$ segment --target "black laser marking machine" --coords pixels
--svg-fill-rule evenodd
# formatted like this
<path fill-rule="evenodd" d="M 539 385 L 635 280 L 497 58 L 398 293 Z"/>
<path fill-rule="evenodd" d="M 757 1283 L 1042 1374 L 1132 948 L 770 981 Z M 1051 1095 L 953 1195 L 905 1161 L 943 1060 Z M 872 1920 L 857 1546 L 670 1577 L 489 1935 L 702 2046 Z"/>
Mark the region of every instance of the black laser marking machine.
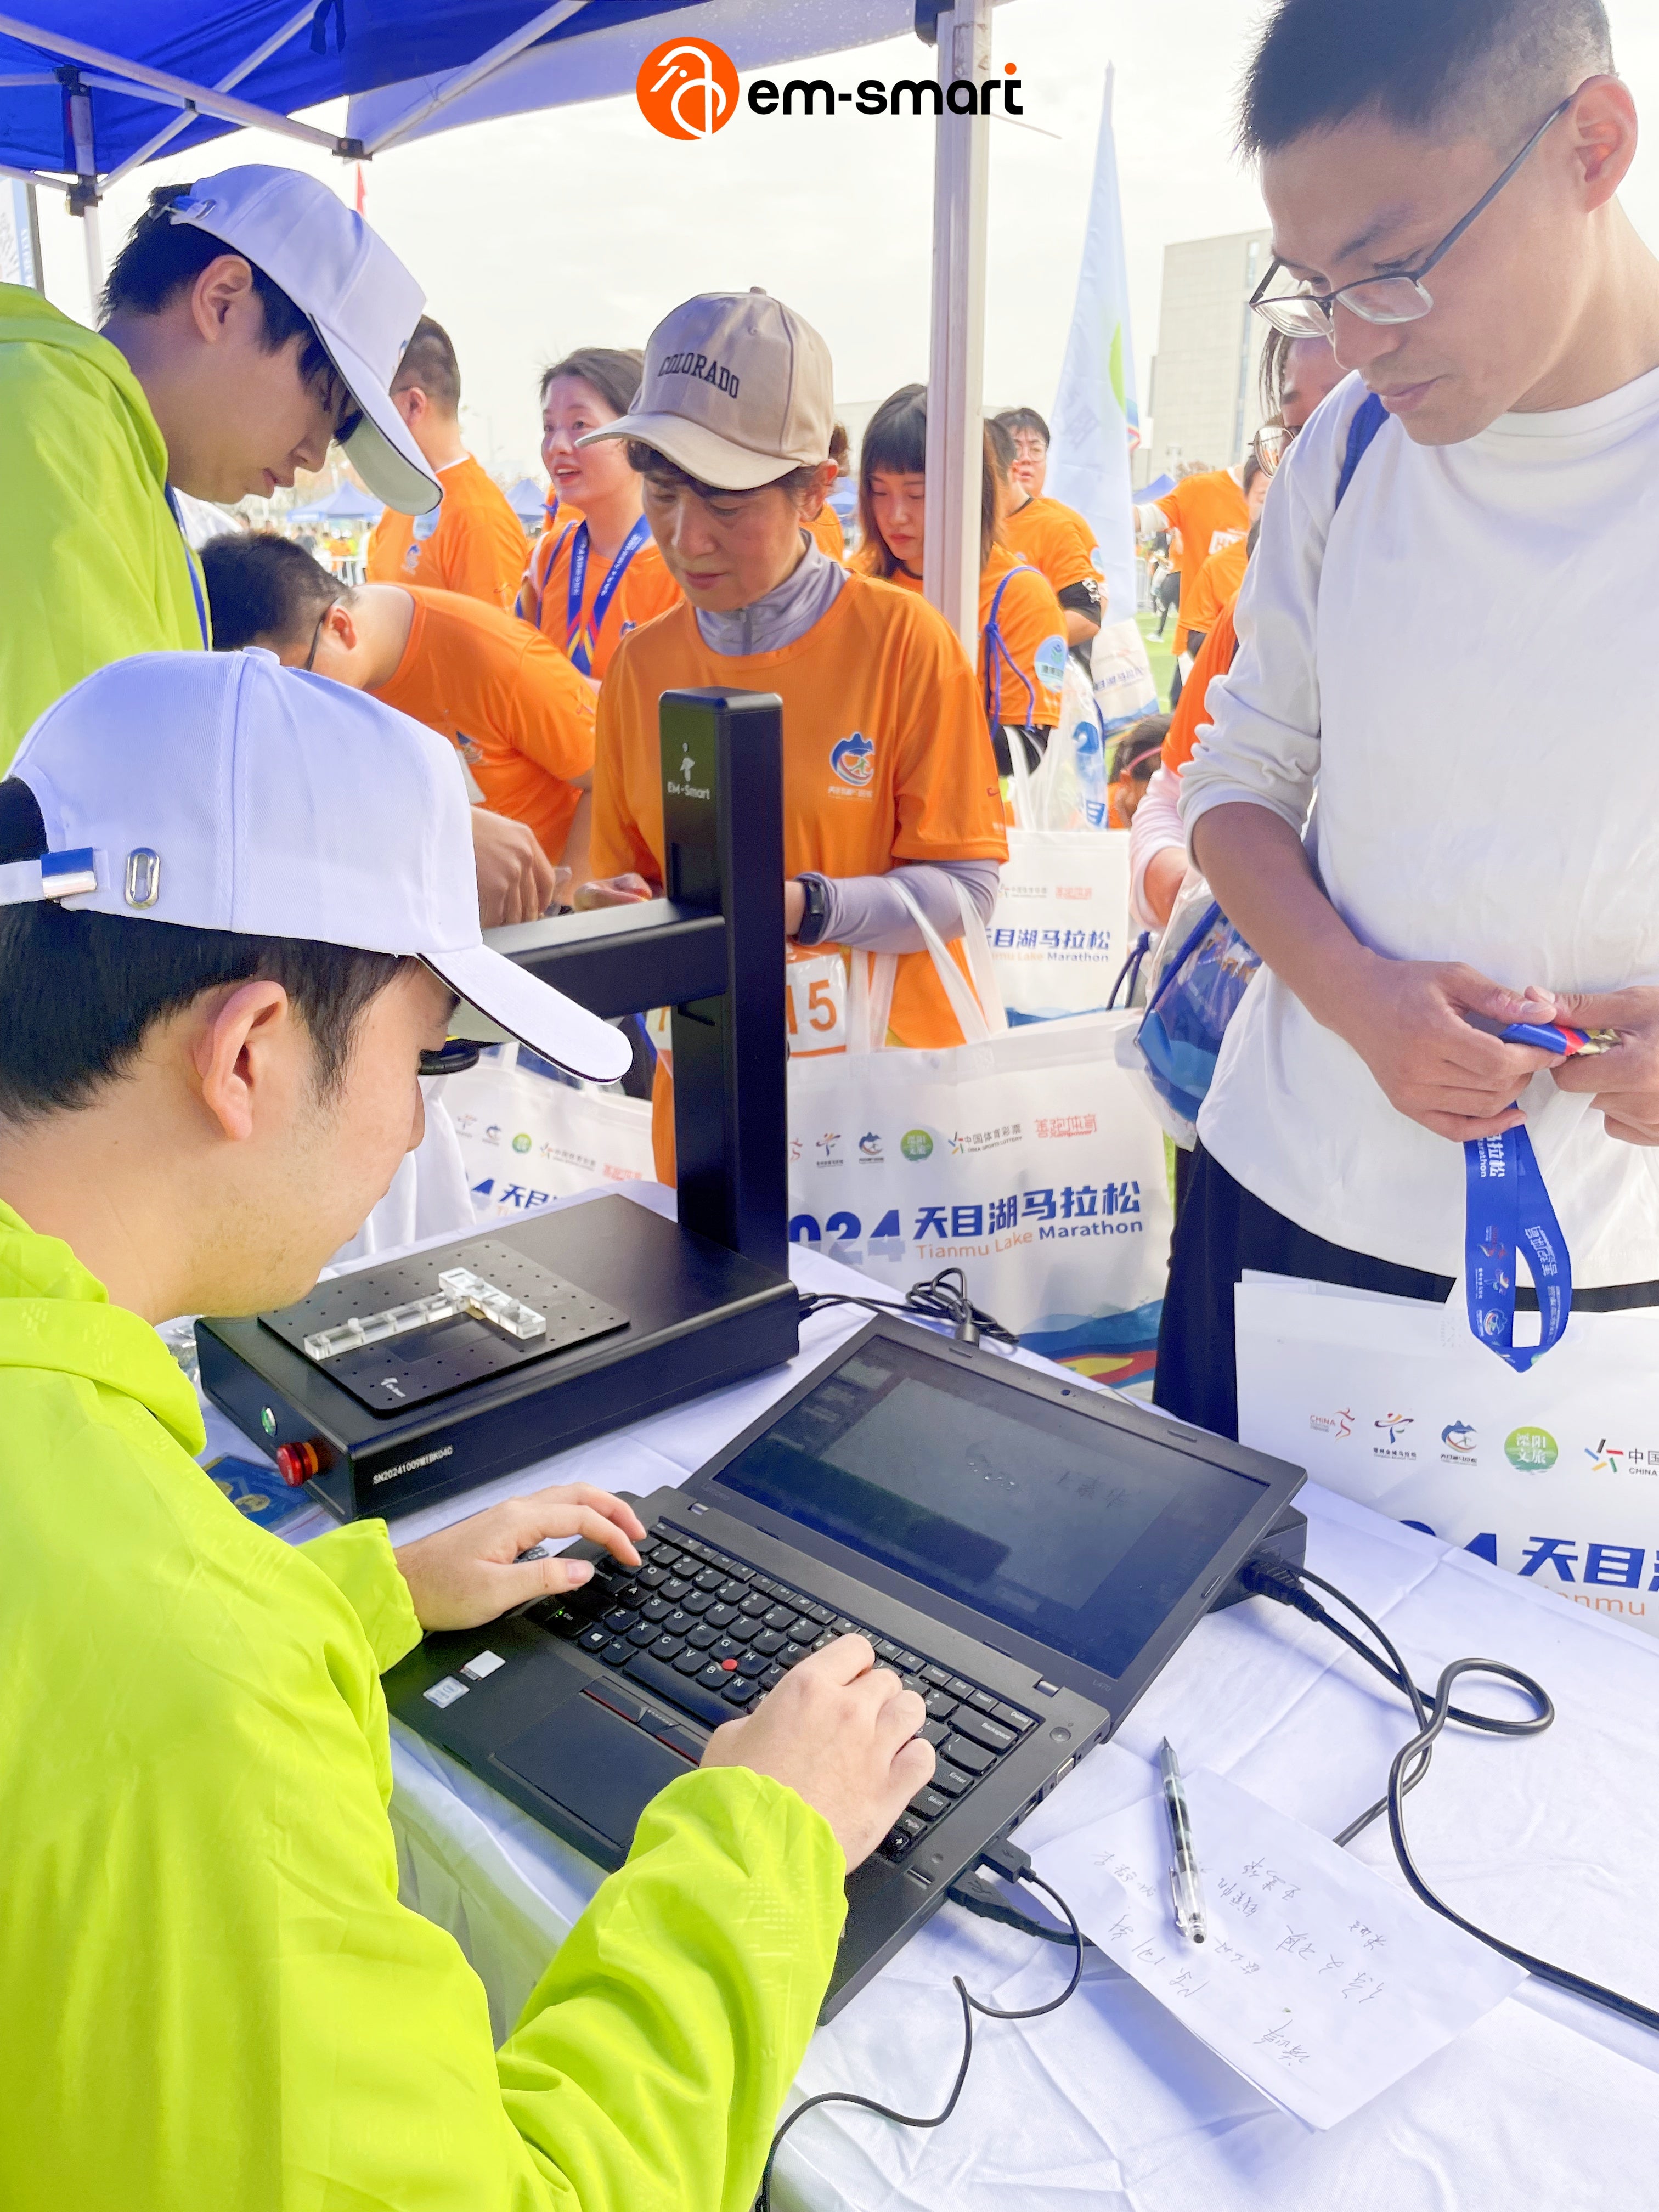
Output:
<path fill-rule="evenodd" d="M 678 1225 L 619 1195 L 462 1235 L 430 1250 L 329 1280 L 294 1307 L 247 1319 L 203 1319 L 196 1328 L 204 1390 L 229 1418 L 342 1517 L 401 1511 L 492 1479 L 794 1356 L 799 1347 L 798 1298 L 787 1271 L 786 1066 L 781 702 L 773 696 L 713 690 L 665 692 L 659 705 L 668 896 L 629 908 L 560 917 L 492 933 L 493 945 L 600 1017 L 672 1006 Z"/>

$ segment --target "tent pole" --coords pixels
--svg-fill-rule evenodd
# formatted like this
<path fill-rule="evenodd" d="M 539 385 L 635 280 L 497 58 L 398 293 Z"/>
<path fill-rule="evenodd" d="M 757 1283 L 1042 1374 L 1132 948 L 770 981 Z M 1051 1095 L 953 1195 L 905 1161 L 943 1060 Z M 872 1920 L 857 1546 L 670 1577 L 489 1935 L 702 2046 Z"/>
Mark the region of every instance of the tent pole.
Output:
<path fill-rule="evenodd" d="M 88 201 L 78 210 L 82 226 L 91 315 L 96 320 L 106 275 L 101 245 L 100 212 L 96 203 Z"/>
<path fill-rule="evenodd" d="M 360 150 L 354 143 L 274 111 L 264 109 L 185 80 L 9 15 L 0 15 L 0 33 L 82 64 L 90 70 L 109 70 L 118 82 L 115 87 L 125 97 L 138 97 L 137 87 L 169 97 L 188 111 L 247 127 L 266 129 L 349 156 Z"/>
<path fill-rule="evenodd" d="M 385 128 L 363 149 L 369 156 L 386 149 L 411 131 L 580 11 L 588 0 L 556 0 L 468 66 L 455 71 L 437 88 L 428 92 Z"/>
<path fill-rule="evenodd" d="M 312 21 L 316 13 L 315 0 L 307 0 L 307 4 L 228 75 L 218 80 L 213 88 L 218 94 L 231 91 Z M 103 190 L 106 192 L 116 184 L 153 157 L 196 118 L 188 110 L 165 126 L 113 171 L 104 181 Z"/>
<path fill-rule="evenodd" d="M 924 593 L 957 629 L 972 661 L 977 651 L 982 450 L 982 386 L 988 145 L 984 123 L 978 116 L 945 112 L 936 125 L 932 304 L 927 432 L 928 524 L 924 556 Z M 991 45 L 991 0 L 960 0 L 937 18 L 938 73 L 942 94 L 952 82 L 980 83 L 989 72 Z"/>

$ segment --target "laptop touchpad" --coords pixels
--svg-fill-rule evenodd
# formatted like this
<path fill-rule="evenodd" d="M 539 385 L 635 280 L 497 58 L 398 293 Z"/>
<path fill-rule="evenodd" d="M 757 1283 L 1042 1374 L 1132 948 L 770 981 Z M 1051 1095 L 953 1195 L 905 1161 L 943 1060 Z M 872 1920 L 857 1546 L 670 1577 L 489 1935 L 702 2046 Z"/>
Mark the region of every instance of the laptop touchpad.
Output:
<path fill-rule="evenodd" d="M 589 1829 L 625 1849 L 631 1841 L 639 1815 L 649 1800 L 671 1782 L 691 1770 L 686 1759 L 590 1697 L 578 1695 L 520 1735 L 493 1757 L 493 1761 L 566 1809 Z"/>

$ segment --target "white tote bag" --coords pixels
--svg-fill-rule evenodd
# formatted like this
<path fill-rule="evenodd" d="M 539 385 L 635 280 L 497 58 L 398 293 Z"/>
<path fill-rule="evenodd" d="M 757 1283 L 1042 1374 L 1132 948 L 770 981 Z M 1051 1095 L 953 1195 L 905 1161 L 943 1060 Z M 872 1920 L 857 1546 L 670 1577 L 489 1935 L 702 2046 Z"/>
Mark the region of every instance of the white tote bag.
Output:
<path fill-rule="evenodd" d="M 894 963 L 889 956 L 854 955 L 848 998 L 849 1050 L 790 1060 L 790 1236 L 871 1275 L 892 1297 L 948 1264 L 962 1267 L 974 1302 L 1049 1356 L 1109 1355 L 1149 1342 L 1164 1285 L 1170 1224 L 1161 1136 L 1113 1059 L 1116 1029 L 1139 1018 L 1132 1012 L 1008 1029 L 999 1026 L 994 989 L 981 982 L 984 935 L 969 908 L 965 939 L 980 1004 L 937 936 L 922 924 L 934 963 L 969 1042 L 940 1050 L 880 1048 Z"/>
<path fill-rule="evenodd" d="M 1659 1309 L 1572 1316 L 1560 1343 L 1523 1374 L 1476 1342 L 1468 1328 L 1461 1283 L 1446 1307 L 1270 1278 L 1247 1278 L 1236 1290 L 1240 1439 L 1304 1467 L 1318 1482 L 1537 1582 L 1565 1599 L 1659 1634 Z"/>
<path fill-rule="evenodd" d="M 997 903 L 988 933 L 998 987 L 1012 1022 L 1046 1021 L 1104 1009 L 1131 943 L 1128 923 L 1130 870 L 1128 831 L 1042 827 L 1042 773 L 1030 775 L 1018 732 L 1010 736 L 1015 823 L 1007 833 L 1009 857 L 1001 872 Z"/>
<path fill-rule="evenodd" d="M 1145 642 L 1136 622 L 1132 617 L 1103 622 L 1091 646 L 1091 659 L 1093 690 L 1108 741 L 1139 718 L 1158 712 L 1158 692 Z"/>
<path fill-rule="evenodd" d="M 654 1180 L 649 1104 L 605 1086 L 562 1083 L 519 1064 L 518 1047 L 508 1044 L 485 1054 L 475 1068 L 447 1079 L 445 1099 L 465 1164 L 476 1218 L 486 1220 L 516 1218 L 550 1201 L 603 1184 Z"/>

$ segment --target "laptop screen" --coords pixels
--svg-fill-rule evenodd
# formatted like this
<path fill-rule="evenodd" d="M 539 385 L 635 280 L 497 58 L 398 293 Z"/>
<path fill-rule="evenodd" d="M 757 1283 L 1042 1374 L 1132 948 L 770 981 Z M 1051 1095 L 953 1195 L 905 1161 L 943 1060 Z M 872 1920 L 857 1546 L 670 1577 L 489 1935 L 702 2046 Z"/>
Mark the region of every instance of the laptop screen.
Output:
<path fill-rule="evenodd" d="M 868 1340 L 718 1474 L 714 1482 L 1110 1676 L 1121 1677 L 1267 1487 L 1254 1479 L 933 1357 L 884 1336 Z"/>

